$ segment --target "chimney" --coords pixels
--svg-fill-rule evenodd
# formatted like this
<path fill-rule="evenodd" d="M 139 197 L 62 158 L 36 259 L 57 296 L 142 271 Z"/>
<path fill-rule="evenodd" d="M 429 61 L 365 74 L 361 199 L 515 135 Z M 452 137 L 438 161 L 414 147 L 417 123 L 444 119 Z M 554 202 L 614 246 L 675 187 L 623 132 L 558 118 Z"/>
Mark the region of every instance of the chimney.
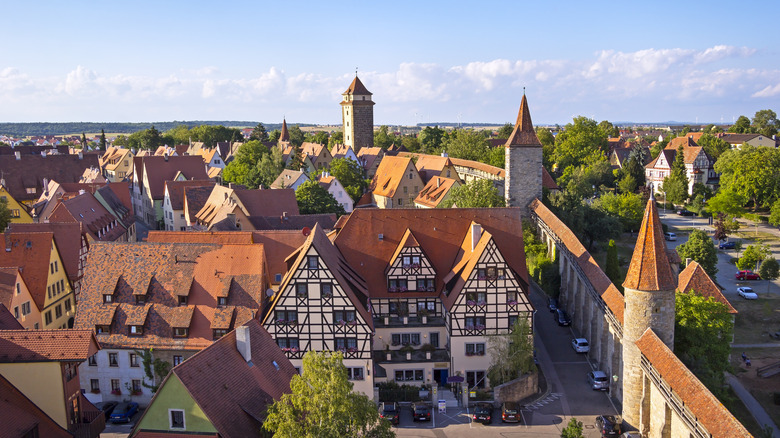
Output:
<path fill-rule="evenodd" d="M 46 152 L 44 151 L 42 151 L 40 152 L 41 156 L 45 158 L 46 156 Z"/>
<path fill-rule="evenodd" d="M 479 241 L 481 237 L 482 232 L 482 228 L 480 224 L 472 223 L 471 228 L 472 238 L 472 242 L 471 249 L 473 252 L 475 248 Z"/>
<path fill-rule="evenodd" d="M 20 151 L 16 151 L 14 152 L 16 160 L 21 160 L 21 153 Z"/>
<path fill-rule="evenodd" d="M 231 181 L 228 185 L 228 187 L 229 189 L 233 189 L 233 184 Z"/>
<path fill-rule="evenodd" d="M 448 157 L 448 154 L 446 152 L 442 152 L 441 155 L 443 157 Z"/>
<path fill-rule="evenodd" d="M 79 152 L 78 154 L 79 160 L 82 160 L 83 158 L 83 152 Z"/>
<path fill-rule="evenodd" d="M 236 347 L 239 352 L 248 364 L 252 365 L 251 358 L 251 348 L 249 327 L 245 326 L 241 326 L 235 329 L 236 341 Z"/>
<path fill-rule="evenodd" d="M 441 183 L 441 180 L 438 176 L 437 178 L 437 188 L 440 187 Z"/>
<path fill-rule="evenodd" d="M 692 259 L 690 258 L 686 258 L 685 261 L 685 266 L 687 267 L 692 261 Z"/>

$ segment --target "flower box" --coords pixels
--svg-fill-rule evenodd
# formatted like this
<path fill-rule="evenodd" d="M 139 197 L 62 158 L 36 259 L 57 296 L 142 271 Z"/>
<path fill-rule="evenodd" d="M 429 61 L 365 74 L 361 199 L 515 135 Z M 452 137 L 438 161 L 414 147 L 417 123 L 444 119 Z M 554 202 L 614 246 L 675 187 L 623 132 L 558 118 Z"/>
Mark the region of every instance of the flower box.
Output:
<path fill-rule="evenodd" d="M 407 287 L 403 287 L 403 286 L 399 288 L 401 292 L 406 292 L 408 290 Z"/>
<path fill-rule="evenodd" d="M 140 390 L 133 390 L 131 393 L 131 395 L 135 396 L 139 396 L 142 395 L 142 391 Z"/>
<path fill-rule="evenodd" d="M 115 389 L 111 391 L 111 394 L 114 395 L 121 395 L 121 390 L 117 389 Z"/>
<path fill-rule="evenodd" d="M 284 325 L 286 322 L 287 321 L 283 319 L 279 319 L 275 322 L 280 325 Z"/>
<path fill-rule="evenodd" d="M 411 266 L 411 268 L 416 269 L 420 267 L 420 264 L 418 263 L 412 263 Z"/>
<path fill-rule="evenodd" d="M 404 269 L 408 269 L 411 268 L 412 265 L 410 264 L 404 264 L 402 265 Z"/>
<path fill-rule="evenodd" d="M 509 305 L 516 305 L 519 303 L 515 300 L 508 300 L 507 303 Z"/>
<path fill-rule="evenodd" d="M 487 277 L 483 275 L 481 275 L 476 278 L 479 280 L 485 280 Z"/>
<path fill-rule="evenodd" d="M 357 320 L 353 320 L 349 321 L 349 324 L 353 326 L 357 325 Z"/>
<path fill-rule="evenodd" d="M 100 389 L 93 389 L 92 388 L 91 393 L 95 394 L 99 394 L 100 393 Z"/>
<path fill-rule="evenodd" d="M 480 306 L 484 306 L 486 305 L 486 301 L 482 300 L 478 301 L 477 300 L 477 305 Z"/>
<path fill-rule="evenodd" d="M 396 287 L 389 287 L 388 290 L 390 292 L 397 292 L 398 290 L 398 288 Z"/>
<path fill-rule="evenodd" d="M 305 293 L 299 293 L 298 292 L 297 297 L 302 299 L 303 298 L 307 298 L 307 294 Z"/>
<path fill-rule="evenodd" d="M 346 325 L 347 322 L 344 320 L 338 320 L 337 323 L 342 326 Z"/>
<path fill-rule="evenodd" d="M 472 300 L 467 300 L 467 305 L 472 306 L 476 305 L 476 301 Z"/>
<path fill-rule="evenodd" d="M 475 326 L 475 329 L 478 330 L 484 330 L 486 328 L 485 325 L 484 325 L 479 324 Z"/>

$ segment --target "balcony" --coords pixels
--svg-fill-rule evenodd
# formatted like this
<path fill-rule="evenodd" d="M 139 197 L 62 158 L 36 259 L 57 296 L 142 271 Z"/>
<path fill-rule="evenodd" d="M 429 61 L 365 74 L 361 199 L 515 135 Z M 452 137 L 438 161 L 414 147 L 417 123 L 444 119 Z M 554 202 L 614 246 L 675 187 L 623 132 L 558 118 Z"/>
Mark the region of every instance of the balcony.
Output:
<path fill-rule="evenodd" d="M 450 356 L 447 349 L 439 348 L 429 352 L 431 353 L 429 357 L 428 352 L 422 349 L 417 349 L 410 351 L 408 357 L 406 351 L 398 350 L 389 350 L 391 351 L 377 350 L 373 350 L 373 358 L 374 362 L 379 364 L 423 362 L 450 362 Z M 391 356 L 388 361 L 388 354 Z"/>
<path fill-rule="evenodd" d="M 76 438 L 98 438 L 105 428 L 105 417 L 102 411 L 99 410 L 82 395 L 80 395 L 81 417 L 81 422 L 72 425 L 69 430 Z"/>
<path fill-rule="evenodd" d="M 404 327 L 420 327 L 443 326 L 445 325 L 445 320 L 443 316 L 428 316 L 424 317 L 420 316 L 412 316 L 404 317 L 392 315 L 378 315 L 373 318 L 375 328 Z"/>

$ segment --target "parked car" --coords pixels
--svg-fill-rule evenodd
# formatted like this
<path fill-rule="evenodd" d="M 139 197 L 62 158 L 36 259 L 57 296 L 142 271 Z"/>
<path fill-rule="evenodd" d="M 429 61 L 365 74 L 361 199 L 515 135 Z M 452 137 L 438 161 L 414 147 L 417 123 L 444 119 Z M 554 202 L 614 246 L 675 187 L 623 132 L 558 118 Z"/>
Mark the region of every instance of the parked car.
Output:
<path fill-rule="evenodd" d="M 550 297 L 549 299 L 548 297 L 548 309 L 552 312 L 553 312 L 558 309 L 558 302 L 556 298 L 554 298 Z"/>
<path fill-rule="evenodd" d="M 665 232 L 664 235 L 666 240 L 669 241 L 675 241 L 677 240 L 676 235 L 675 233 L 669 232 Z"/>
<path fill-rule="evenodd" d="M 554 317 L 559 326 L 569 326 L 571 323 L 571 319 L 567 313 L 564 310 L 560 309 L 556 309 L 554 312 Z"/>
<path fill-rule="evenodd" d="M 398 425 L 400 421 L 400 413 L 398 405 L 396 402 L 383 402 L 379 412 L 380 418 L 386 419 L 390 421 L 394 425 Z"/>
<path fill-rule="evenodd" d="M 628 431 L 622 433 L 619 438 L 641 438 L 641 436 L 640 432 L 636 431 Z"/>
<path fill-rule="evenodd" d="M 616 437 L 621 434 L 621 421 L 618 417 L 611 415 L 603 415 L 596 417 L 596 429 L 600 432 L 602 437 L 610 437 L 614 436 Z"/>
<path fill-rule="evenodd" d="M 696 214 L 686 209 L 682 209 L 677 211 L 677 215 L 684 216 L 693 216 Z"/>
<path fill-rule="evenodd" d="M 589 352 L 589 345 L 588 341 L 584 338 L 576 338 L 572 339 L 571 344 L 576 353 L 585 353 Z"/>
<path fill-rule="evenodd" d="M 597 390 L 607 390 L 609 387 L 609 378 L 605 372 L 596 370 L 597 371 L 592 371 L 587 374 L 587 378 L 588 382 L 592 389 Z"/>
<path fill-rule="evenodd" d="M 113 423 L 125 422 L 129 422 L 133 416 L 138 410 L 138 404 L 134 402 L 122 402 L 117 405 L 110 416 L 110 421 Z"/>
<path fill-rule="evenodd" d="M 423 402 L 417 402 L 412 404 L 413 417 L 413 421 L 419 421 L 417 420 L 426 421 L 431 421 L 431 410 L 430 406 Z"/>
<path fill-rule="evenodd" d="M 475 408 L 473 418 L 474 422 L 480 422 L 484 424 L 492 424 L 493 405 L 489 403 L 478 403 Z"/>
<path fill-rule="evenodd" d="M 760 280 L 760 278 L 759 274 L 753 272 L 748 270 L 740 270 L 742 271 L 738 271 L 735 275 L 736 280 Z"/>
<path fill-rule="evenodd" d="M 727 241 L 729 242 L 721 242 L 719 245 L 719 249 L 723 250 L 728 249 L 734 249 L 736 245 L 735 246 L 735 242 L 731 241 Z"/>
<path fill-rule="evenodd" d="M 502 405 L 502 422 L 520 422 L 520 412 L 519 405 L 514 402 L 504 402 Z"/>
<path fill-rule="evenodd" d="M 105 402 L 101 402 L 95 403 L 95 407 L 103 412 L 104 412 L 106 418 L 110 418 L 109 417 L 115 408 L 118 404 L 118 402 L 114 401 L 103 401 Z"/>
<path fill-rule="evenodd" d="M 743 298 L 749 300 L 754 300 L 758 299 L 758 297 L 756 293 L 749 287 L 741 287 L 737 288 L 738 295 Z"/>

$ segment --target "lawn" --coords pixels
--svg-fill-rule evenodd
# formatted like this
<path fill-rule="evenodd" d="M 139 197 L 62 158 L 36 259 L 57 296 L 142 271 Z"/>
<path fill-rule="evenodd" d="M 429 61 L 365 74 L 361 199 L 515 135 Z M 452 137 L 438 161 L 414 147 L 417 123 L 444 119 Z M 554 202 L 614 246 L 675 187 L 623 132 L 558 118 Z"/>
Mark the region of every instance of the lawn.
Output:
<path fill-rule="evenodd" d="M 759 300 L 732 300 L 732 304 L 739 313 L 736 319 L 734 331 L 735 344 L 747 344 L 780 342 L 770 338 L 769 333 L 780 331 L 780 296 L 774 293 L 767 297 L 765 285 L 754 287 L 754 291 L 759 295 Z"/>

